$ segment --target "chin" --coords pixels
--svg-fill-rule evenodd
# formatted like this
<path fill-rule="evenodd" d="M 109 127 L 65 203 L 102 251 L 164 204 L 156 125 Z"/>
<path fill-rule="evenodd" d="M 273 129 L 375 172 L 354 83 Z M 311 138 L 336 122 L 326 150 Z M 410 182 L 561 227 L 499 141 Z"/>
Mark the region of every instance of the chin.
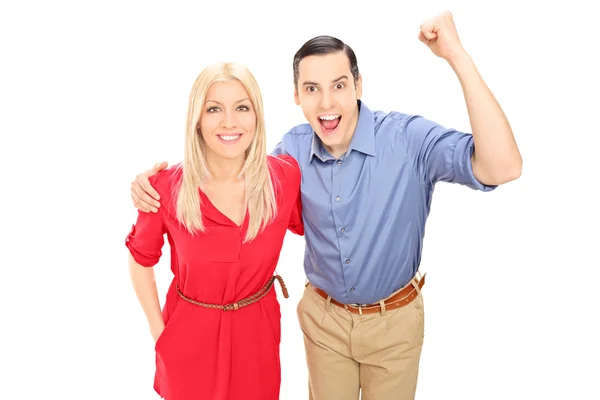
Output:
<path fill-rule="evenodd" d="M 235 160 L 244 159 L 246 158 L 245 153 L 246 152 L 240 152 L 242 153 L 231 154 L 227 154 L 222 157 L 225 158 L 229 160 Z"/>
<path fill-rule="evenodd" d="M 226 160 L 233 160 L 241 158 L 245 158 L 245 152 L 243 151 L 234 151 L 236 152 L 228 151 L 218 151 L 220 152 L 215 152 L 215 155 L 219 158 Z"/>
<path fill-rule="evenodd" d="M 344 136 L 342 132 L 338 131 L 334 136 L 326 136 L 321 134 L 319 137 L 324 145 L 330 146 L 334 146 L 339 145 L 343 143 Z"/>

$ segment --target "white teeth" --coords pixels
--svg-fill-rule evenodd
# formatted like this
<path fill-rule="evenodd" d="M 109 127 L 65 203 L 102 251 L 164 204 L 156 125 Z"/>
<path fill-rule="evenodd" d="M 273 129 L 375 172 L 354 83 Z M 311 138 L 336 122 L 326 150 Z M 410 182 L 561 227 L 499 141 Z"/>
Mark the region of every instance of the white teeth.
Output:
<path fill-rule="evenodd" d="M 230 136 L 219 135 L 219 136 L 222 140 L 229 141 L 233 141 L 239 138 L 242 135 Z"/>
<path fill-rule="evenodd" d="M 342 117 L 339 115 L 326 115 L 324 116 L 320 116 L 319 119 L 324 120 L 332 120 Z"/>

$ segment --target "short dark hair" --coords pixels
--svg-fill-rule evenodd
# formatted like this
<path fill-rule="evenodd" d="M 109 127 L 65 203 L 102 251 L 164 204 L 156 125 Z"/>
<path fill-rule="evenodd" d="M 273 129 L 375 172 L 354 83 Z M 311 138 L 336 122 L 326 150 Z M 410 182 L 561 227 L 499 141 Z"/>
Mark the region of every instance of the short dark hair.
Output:
<path fill-rule="evenodd" d="M 352 48 L 339 39 L 331 36 L 323 35 L 312 38 L 308 41 L 298 50 L 294 56 L 293 63 L 294 85 L 296 87 L 298 83 L 299 75 L 299 62 L 306 57 L 313 55 L 322 55 L 334 53 L 339 51 L 343 51 L 349 60 L 351 71 L 355 84 L 360 75 L 356 56 Z"/>

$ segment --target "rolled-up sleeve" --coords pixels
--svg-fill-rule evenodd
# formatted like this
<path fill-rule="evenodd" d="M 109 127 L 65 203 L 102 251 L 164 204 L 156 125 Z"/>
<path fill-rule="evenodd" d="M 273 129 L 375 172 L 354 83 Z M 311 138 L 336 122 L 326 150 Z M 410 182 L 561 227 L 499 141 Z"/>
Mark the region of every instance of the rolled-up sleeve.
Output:
<path fill-rule="evenodd" d="M 476 190 L 485 191 L 493 191 L 497 186 L 482 184 L 474 175 L 472 167 L 471 157 L 475 149 L 473 135 L 452 129 L 448 129 L 434 122 L 419 116 L 410 116 L 403 125 L 403 137 L 408 152 L 408 156 L 420 180 L 434 184 L 440 181 L 444 182 L 461 184 Z"/>
<path fill-rule="evenodd" d="M 146 213 L 138 210 L 138 216 L 135 223 L 126 237 L 125 244 L 135 261 L 139 264 L 145 267 L 152 267 L 158 263 L 162 254 L 162 250 L 164 243 L 164 236 L 166 233 L 161 207 L 157 213 Z M 151 178 L 150 183 L 155 187 L 156 181 Z"/>

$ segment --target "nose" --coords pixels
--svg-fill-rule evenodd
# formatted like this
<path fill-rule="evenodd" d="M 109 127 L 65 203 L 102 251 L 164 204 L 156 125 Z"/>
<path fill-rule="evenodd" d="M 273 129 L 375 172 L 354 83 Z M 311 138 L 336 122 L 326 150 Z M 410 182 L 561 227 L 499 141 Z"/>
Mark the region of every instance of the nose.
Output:
<path fill-rule="evenodd" d="M 332 107 L 333 101 L 332 96 L 329 92 L 325 91 L 323 91 L 320 100 L 320 104 L 321 108 L 326 110 Z"/>
<path fill-rule="evenodd" d="M 225 111 L 223 114 L 223 118 L 220 124 L 222 128 L 227 129 L 231 129 L 236 127 L 237 125 L 235 114 L 234 112 L 229 111 Z"/>

